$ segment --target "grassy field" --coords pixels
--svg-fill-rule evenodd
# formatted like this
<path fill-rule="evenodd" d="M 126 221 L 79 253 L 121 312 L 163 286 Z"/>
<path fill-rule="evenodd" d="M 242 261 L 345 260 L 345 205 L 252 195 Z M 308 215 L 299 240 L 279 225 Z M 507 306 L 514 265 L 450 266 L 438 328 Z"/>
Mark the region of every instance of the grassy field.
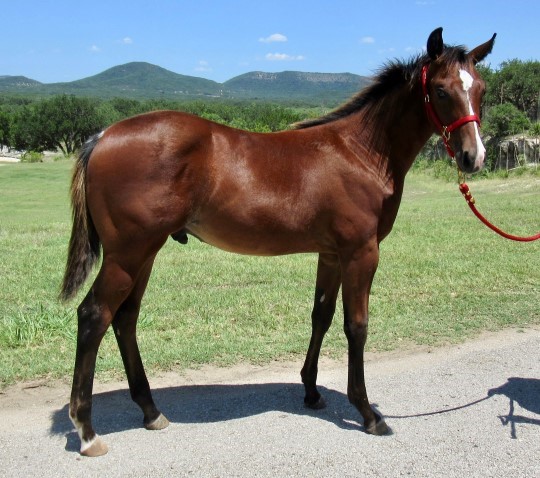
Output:
<path fill-rule="evenodd" d="M 428 172 L 410 173 L 401 210 L 392 235 L 381 245 L 381 261 L 372 292 L 368 350 L 389 350 L 417 344 L 437 345 L 461 341 L 483 330 L 540 323 L 540 243 L 517 244 L 500 238 L 481 225 L 468 209 L 455 184 L 435 179 Z M 264 362 L 272 359 L 303 356 L 308 345 L 316 263 L 316 255 L 300 255 L 272 258 L 255 258 L 228 254 L 191 239 L 186 247 L 169 240 L 158 257 L 143 305 L 139 328 L 140 346 L 148 371 L 193 367 L 203 363 L 230 364 L 239 361 Z M 68 191 L 71 162 L 66 160 L 53 163 L 0 165 L 0 385 L 38 377 L 70 377 L 75 349 L 75 309 L 90 283 L 74 301 L 64 306 L 56 300 L 63 271 L 70 226 Z M 539 230 L 540 178 L 535 174 L 505 179 L 486 179 L 469 182 L 480 209 L 499 226 L 517 234 L 533 234 Z M 98 372 L 101 379 L 124 373 L 112 333 L 108 333 L 99 352 Z M 323 347 L 323 354 L 342 356 L 346 349 L 340 308 Z"/>

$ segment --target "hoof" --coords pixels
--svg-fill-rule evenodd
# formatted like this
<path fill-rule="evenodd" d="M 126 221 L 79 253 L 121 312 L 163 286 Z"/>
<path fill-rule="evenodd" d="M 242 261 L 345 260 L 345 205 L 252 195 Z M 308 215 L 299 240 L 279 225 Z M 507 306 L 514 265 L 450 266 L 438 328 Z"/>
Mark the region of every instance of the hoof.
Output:
<path fill-rule="evenodd" d="M 305 407 L 314 410 L 320 410 L 326 408 L 326 403 L 324 399 L 320 396 L 319 397 L 315 402 L 312 402 L 304 400 L 304 403 Z"/>
<path fill-rule="evenodd" d="M 145 428 L 148 430 L 160 430 L 165 428 L 169 426 L 169 422 L 167 418 L 162 414 L 160 414 L 155 420 L 149 423 L 145 424 Z"/>
<path fill-rule="evenodd" d="M 92 441 L 82 444 L 80 454 L 84 456 L 91 457 L 96 457 L 104 455 L 108 453 L 108 448 L 104 441 L 100 437 L 96 435 Z"/>
<path fill-rule="evenodd" d="M 366 432 L 373 435 L 380 436 L 390 433 L 390 429 L 386 424 L 383 418 L 377 416 L 377 420 L 375 424 L 371 426 L 366 428 Z"/>

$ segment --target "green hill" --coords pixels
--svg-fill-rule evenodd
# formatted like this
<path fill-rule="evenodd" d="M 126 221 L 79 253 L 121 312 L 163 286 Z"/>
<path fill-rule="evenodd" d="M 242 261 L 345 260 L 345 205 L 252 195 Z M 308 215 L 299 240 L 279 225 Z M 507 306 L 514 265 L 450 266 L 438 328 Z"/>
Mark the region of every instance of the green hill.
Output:
<path fill-rule="evenodd" d="M 31 91 L 38 88 L 43 85 L 43 84 L 35 80 L 30 79 L 24 76 L 0 76 L 0 92 L 23 92 L 26 90 Z"/>
<path fill-rule="evenodd" d="M 116 66 L 94 76 L 67 83 L 58 83 L 47 85 L 52 92 L 105 97 L 129 97 L 134 98 L 179 97 L 186 96 L 190 97 L 203 95 L 216 96 L 220 94 L 220 84 L 210 80 L 178 74 L 152 64 L 141 62 L 133 62 L 127 64 Z"/>
<path fill-rule="evenodd" d="M 279 73 L 251 72 L 236 77 L 222 84 L 225 92 L 238 97 L 245 98 L 310 100 L 314 99 L 327 100 L 342 100 L 349 97 L 367 85 L 370 81 L 368 78 L 348 73 L 311 73 L 292 71 L 287 71 Z"/>
<path fill-rule="evenodd" d="M 158 66 L 143 62 L 134 62 L 114 67 L 93 76 L 71 82 L 45 84 L 22 76 L 0 76 L 0 94 L 31 94 L 45 96 L 56 94 L 72 94 L 80 96 L 95 96 L 103 98 L 121 97 L 138 99 L 151 98 L 181 99 L 185 98 L 208 97 L 314 102 L 319 103 L 337 103 L 346 99 L 369 83 L 369 78 L 347 73 L 312 73 L 288 71 L 277 73 L 251 72 L 233 78 L 222 84 L 202 78 L 178 74 Z"/>

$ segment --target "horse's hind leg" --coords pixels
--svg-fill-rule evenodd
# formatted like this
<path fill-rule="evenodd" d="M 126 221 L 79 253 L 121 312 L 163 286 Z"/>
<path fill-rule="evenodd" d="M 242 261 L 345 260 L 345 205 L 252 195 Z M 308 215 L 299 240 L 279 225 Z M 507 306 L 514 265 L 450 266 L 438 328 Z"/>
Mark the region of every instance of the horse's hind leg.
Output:
<path fill-rule="evenodd" d="M 138 347 L 136 335 L 136 325 L 139 313 L 141 301 L 146 288 L 153 264 L 154 258 L 153 256 L 143 268 L 131 293 L 118 310 L 113 320 L 112 324 L 123 361 L 129 385 L 131 396 L 134 402 L 138 404 L 144 415 L 143 421 L 146 428 L 153 430 L 165 428 L 170 423 L 158 410 L 153 400 Z"/>
<path fill-rule="evenodd" d="M 107 453 L 107 447 L 96 434 L 91 424 L 92 396 L 93 382 L 98 349 L 102 339 L 109 326 L 118 307 L 129 293 L 132 286 L 132 279 L 126 272 L 115 263 L 108 262 L 104 257 L 104 263 L 91 289 L 77 310 L 78 320 L 77 346 L 70 406 L 70 416 L 79 434 L 81 441 L 81 454 L 89 456 L 97 456 Z"/>
<path fill-rule="evenodd" d="M 94 431 L 91 419 L 93 382 L 98 349 L 102 339 L 122 303 L 126 300 L 131 293 L 141 272 L 150 257 L 153 257 L 165 239 L 150 251 L 148 244 L 141 245 L 134 242 L 124 245 L 122 254 L 104 254 L 102 266 L 89 292 L 77 310 L 78 320 L 77 346 L 70 406 L 70 417 L 76 428 L 81 440 L 81 454 L 89 456 L 98 456 L 107 453 L 107 447 Z"/>
<path fill-rule="evenodd" d="M 320 254 L 318 263 L 317 276 L 314 305 L 312 313 L 312 334 L 305 362 L 301 372 L 301 376 L 305 387 L 306 394 L 304 400 L 305 405 L 310 408 L 319 409 L 324 407 L 325 403 L 317 389 L 316 384 L 318 369 L 318 362 L 320 351 L 324 337 L 330 326 L 335 310 L 337 297 L 341 282 L 341 274 L 339 262 L 337 256 Z"/>

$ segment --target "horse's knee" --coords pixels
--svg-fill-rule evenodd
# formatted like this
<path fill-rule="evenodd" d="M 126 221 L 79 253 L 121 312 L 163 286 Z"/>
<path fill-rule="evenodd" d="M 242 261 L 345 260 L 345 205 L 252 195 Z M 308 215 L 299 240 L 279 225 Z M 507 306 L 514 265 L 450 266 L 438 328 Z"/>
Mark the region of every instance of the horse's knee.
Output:
<path fill-rule="evenodd" d="M 346 317 L 344 323 L 344 332 L 348 340 L 350 345 L 358 346 L 363 347 L 367 339 L 367 334 L 368 330 L 367 319 L 363 320 L 352 320 Z"/>

